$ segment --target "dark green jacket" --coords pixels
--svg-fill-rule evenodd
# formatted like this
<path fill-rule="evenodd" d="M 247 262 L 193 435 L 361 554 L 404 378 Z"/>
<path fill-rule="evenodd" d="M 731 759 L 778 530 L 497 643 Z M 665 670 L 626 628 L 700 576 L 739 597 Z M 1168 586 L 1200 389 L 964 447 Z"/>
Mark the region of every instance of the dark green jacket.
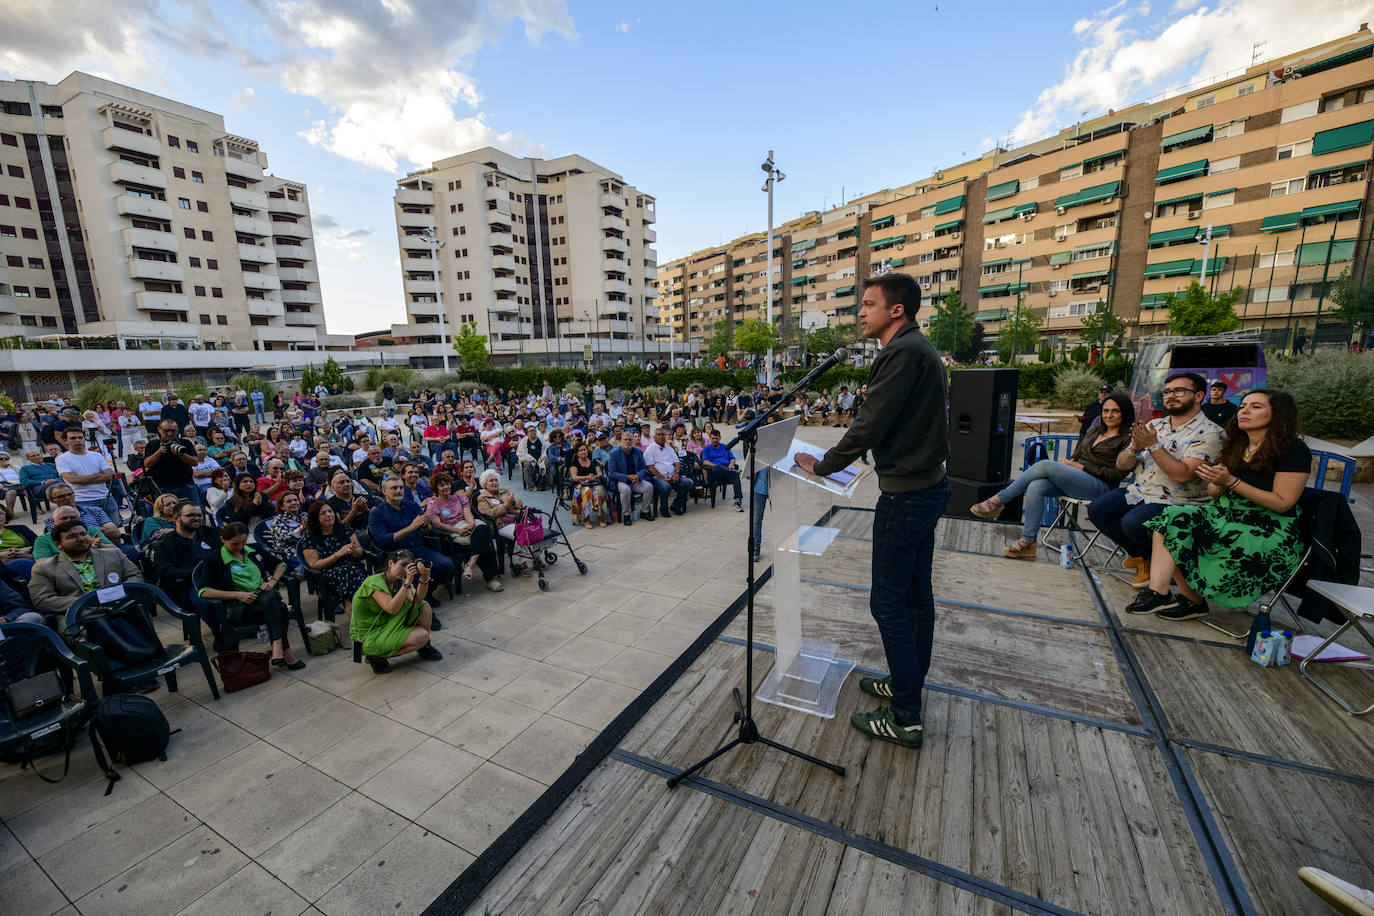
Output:
<path fill-rule="evenodd" d="M 913 321 L 895 334 L 871 364 L 867 397 L 858 416 L 837 445 L 830 449 L 816 467 L 817 474 L 831 474 L 856 460 L 867 449 L 872 451 L 882 492 L 910 492 L 931 487 L 943 479 L 948 452 L 946 371 L 937 352 Z"/>

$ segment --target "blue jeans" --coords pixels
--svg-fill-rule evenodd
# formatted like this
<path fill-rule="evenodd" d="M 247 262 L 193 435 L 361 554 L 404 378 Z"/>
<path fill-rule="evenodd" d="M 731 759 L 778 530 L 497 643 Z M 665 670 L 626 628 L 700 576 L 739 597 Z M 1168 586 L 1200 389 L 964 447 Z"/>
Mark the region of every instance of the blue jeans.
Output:
<path fill-rule="evenodd" d="M 1022 538 L 1029 541 L 1036 540 L 1048 501 L 1059 496 L 1081 499 L 1094 499 L 1108 492 L 1107 484 L 1087 472 L 1049 459 L 1039 461 L 1026 470 L 996 496 L 1005 504 L 1024 494 Z"/>
<path fill-rule="evenodd" d="M 752 532 L 755 551 L 761 551 L 764 516 L 768 498 L 768 493 L 753 492 L 752 496 L 753 506 L 753 527 Z"/>
<path fill-rule="evenodd" d="M 687 497 L 695 485 L 689 477 L 681 476 L 675 485 L 666 480 L 656 477 L 651 478 L 652 483 L 659 506 L 659 515 L 664 516 L 668 515 L 669 501 L 669 494 L 676 490 L 676 497 L 672 504 L 673 508 L 679 512 L 685 510 Z"/>
<path fill-rule="evenodd" d="M 944 480 L 928 489 L 905 493 L 884 493 L 879 498 L 874 517 L 870 609 L 878 627 L 891 676 L 893 695 L 890 707 L 899 725 L 910 726 L 921 722 L 921 695 L 932 657 L 934 614 L 932 575 L 935 526 L 951 498 L 948 482 Z"/>
<path fill-rule="evenodd" d="M 1119 488 L 1097 498 L 1089 505 L 1088 514 L 1094 525 L 1117 545 L 1125 549 L 1131 557 L 1150 558 L 1152 532 L 1144 527 L 1144 523 L 1162 512 L 1166 506 L 1159 503 L 1140 503 L 1133 506 L 1126 502 L 1126 489 Z"/>

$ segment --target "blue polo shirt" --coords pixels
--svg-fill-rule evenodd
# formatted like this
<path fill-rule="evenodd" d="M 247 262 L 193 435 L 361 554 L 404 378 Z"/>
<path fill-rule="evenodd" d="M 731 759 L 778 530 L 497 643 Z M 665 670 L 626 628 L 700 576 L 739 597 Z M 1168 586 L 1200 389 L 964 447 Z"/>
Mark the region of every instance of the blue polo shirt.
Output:
<path fill-rule="evenodd" d="M 728 468 L 730 464 L 734 459 L 733 453 L 722 445 L 718 446 L 714 445 L 708 445 L 703 448 L 700 458 L 704 461 L 709 461 L 718 466 L 724 468 Z"/>
<path fill-rule="evenodd" d="M 389 503 L 383 502 L 369 512 L 368 531 L 374 543 L 383 550 L 404 549 L 414 550 L 423 546 L 420 529 L 415 529 L 398 540 L 394 534 L 409 525 L 422 511 L 416 503 L 403 499 L 401 506 L 397 508 L 391 507 Z"/>

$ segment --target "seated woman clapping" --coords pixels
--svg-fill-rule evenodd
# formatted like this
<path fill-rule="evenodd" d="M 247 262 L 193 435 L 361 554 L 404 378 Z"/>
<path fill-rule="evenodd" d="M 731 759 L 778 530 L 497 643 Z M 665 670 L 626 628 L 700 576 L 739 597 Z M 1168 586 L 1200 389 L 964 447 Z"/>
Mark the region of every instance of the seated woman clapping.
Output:
<path fill-rule="evenodd" d="M 221 622 L 236 626 L 240 624 L 264 624 L 267 630 L 272 652 L 272 665 L 298 671 L 306 666 L 292 654 L 287 641 L 288 610 L 277 588 L 286 572 L 286 565 L 275 558 L 247 545 L 249 531 L 242 522 L 230 522 L 221 527 L 221 550 L 209 552 L 204 560 L 206 584 L 199 589 L 199 597 L 224 602 L 228 620 Z"/>
<path fill-rule="evenodd" d="M 363 560 L 365 554 L 352 529 L 341 521 L 333 506 L 328 502 L 317 500 L 310 506 L 305 533 L 301 540 L 301 553 L 311 570 L 321 575 L 332 591 L 341 598 L 345 612 L 352 614 L 352 598 L 369 574 Z"/>
<path fill-rule="evenodd" d="M 1154 532 L 1149 585 L 1126 607 L 1127 613 L 1152 613 L 1169 620 L 1187 620 L 1207 615 L 1209 600 L 1229 608 L 1246 607 L 1287 580 L 1297 568 L 1303 553 L 1297 522 L 1299 501 L 1311 468 L 1311 451 L 1299 437 L 1298 411 L 1294 398 L 1284 391 L 1257 389 L 1245 395 L 1236 415 L 1229 422 L 1218 463 L 1199 467 L 1196 474 L 1207 483 L 1211 501 L 1201 506 L 1171 506 L 1144 524 Z M 1171 595 L 1170 579 L 1180 587 L 1178 596 Z"/>
<path fill-rule="evenodd" d="M 1036 540 L 1048 500 L 1062 496 L 1078 499 L 1093 499 L 1118 486 L 1127 472 L 1116 468 L 1116 456 L 1130 444 L 1129 430 L 1135 419 L 1134 409 L 1128 397 L 1113 393 L 1102 402 L 1101 424 L 1094 424 L 1079 441 L 1070 459 L 1064 462 L 1047 459 L 1036 462 L 996 495 L 971 507 L 970 512 L 978 517 L 991 518 L 1000 514 L 1006 502 L 1024 494 L 1023 507 L 1023 526 L 1021 538 L 1003 551 L 1008 558 L 1032 560 L 1036 559 Z"/>
<path fill-rule="evenodd" d="M 447 535 L 454 546 L 453 550 L 461 561 L 461 572 L 464 579 L 471 580 L 479 568 L 482 573 L 486 589 L 495 592 L 503 591 L 503 585 L 499 578 L 498 563 L 490 527 L 484 524 L 479 525 L 474 517 L 467 493 L 461 490 L 455 491 L 453 479 L 446 473 L 438 473 L 430 480 L 435 495 L 426 503 L 426 512 L 431 518 L 432 527 Z"/>
<path fill-rule="evenodd" d="M 397 550 L 387 556 L 384 570 L 366 578 L 353 597 L 350 635 L 361 647 L 375 673 L 381 674 L 390 670 L 388 658 L 412 651 L 424 660 L 441 660 L 442 654 L 429 643 L 433 613 L 425 599 L 431 585 L 432 568 L 428 562 L 419 561 L 407 550 Z"/>

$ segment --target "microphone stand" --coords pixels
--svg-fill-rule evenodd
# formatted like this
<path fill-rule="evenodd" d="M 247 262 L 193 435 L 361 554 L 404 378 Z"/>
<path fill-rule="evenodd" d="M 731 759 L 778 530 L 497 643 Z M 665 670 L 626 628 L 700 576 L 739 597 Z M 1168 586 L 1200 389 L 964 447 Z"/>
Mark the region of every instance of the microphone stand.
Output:
<path fill-rule="evenodd" d="M 678 774 L 667 779 L 668 788 L 675 788 L 684 779 L 738 746 L 759 743 L 832 771 L 841 777 L 845 775 L 845 768 L 767 738 L 761 735 L 752 715 L 755 606 L 755 558 L 757 546 L 754 539 L 755 503 L 753 490 L 756 473 L 758 429 L 786 403 L 809 385 L 821 374 L 844 357 L 837 353 L 807 374 L 794 388 L 766 410 L 740 428 L 739 433 L 727 448 L 743 441 L 748 455 L 749 505 L 749 524 L 747 540 L 746 679 L 743 697 L 739 686 L 732 689 L 736 709 L 732 721 L 739 726 L 736 737 Z"/>

